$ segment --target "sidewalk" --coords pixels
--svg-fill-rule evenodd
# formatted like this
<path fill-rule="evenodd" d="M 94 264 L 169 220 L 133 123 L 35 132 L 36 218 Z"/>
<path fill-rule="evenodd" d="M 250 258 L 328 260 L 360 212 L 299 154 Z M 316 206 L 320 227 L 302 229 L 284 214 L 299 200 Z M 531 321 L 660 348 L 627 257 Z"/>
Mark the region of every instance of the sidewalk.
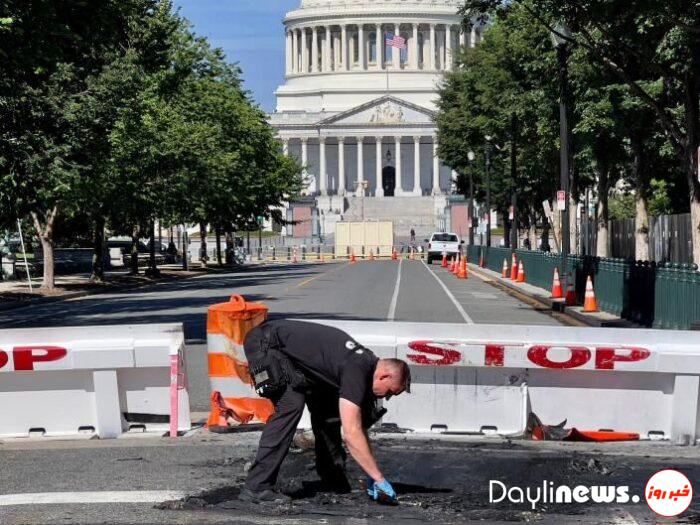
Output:
<path fill-rule="evenodd" d="M 553 300 L 549 291 L 526 283 L 518 283 L 501 277 L 500 273 L 469 263 L 470 270 L 500 287 L 512 290 L 540 303 L 551 310 L 563 313 L 591 327 L 641 328 L 636 324 L 606 312 L 584 313 L 582 306 L 565 306 L 563 300 Z"/>
<path fill-rule="evenodd" d="M 144 275 L 146 269 L 142 267 L 140 275 L 129 275 L 127 268 L 105 272 L 105 282 L 92 282 L 88 273 L 69 275 L 55 276 L 55 291 L 48 293 L 38 291 L 42 282 L 41 277 L 31 279 L 33 291 L 31 293 L 27 280 L 0 281 L 0 311 L 5 311 L 32 305 L 43 304 L 77 298 L 97 294 L 138 288 L 156 283 L 188 278 L 209 273 L 217 273 L 231 269 L 213 266 L 206 269 L 202 269 L 191 264 L 189 272 L 182 269 L 180 264 L 158 266 L 162 276 L 155 278 L 148 277 Z"/>

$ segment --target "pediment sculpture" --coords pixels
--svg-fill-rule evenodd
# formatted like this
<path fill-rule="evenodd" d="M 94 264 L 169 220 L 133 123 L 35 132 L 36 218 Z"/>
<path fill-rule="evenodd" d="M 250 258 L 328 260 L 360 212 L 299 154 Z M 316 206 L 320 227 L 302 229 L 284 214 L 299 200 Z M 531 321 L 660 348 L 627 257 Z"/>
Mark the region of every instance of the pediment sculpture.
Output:
<path fill-rule="evenodd" d="M 370 120 L 371 123 L 378 124 L 399 124 L 405 122 L 402 108 L 390 102 L 385 102 L 376 108 Z"/>

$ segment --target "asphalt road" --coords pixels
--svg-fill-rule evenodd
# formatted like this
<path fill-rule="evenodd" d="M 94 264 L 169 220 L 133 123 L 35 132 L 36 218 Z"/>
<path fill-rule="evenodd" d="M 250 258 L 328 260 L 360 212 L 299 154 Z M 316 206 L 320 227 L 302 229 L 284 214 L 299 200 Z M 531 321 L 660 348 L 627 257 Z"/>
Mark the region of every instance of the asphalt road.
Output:
<path fill-rule="evenodd" d="M 235 499 L 243 479 L 245 463 L 253 458 L 259 434 L 254 432 L 221 436 L 201 430 L 176 441 L 132 435 L 112 441 L 91 440 L 67 442 L 45 440 L 0 442 L 0 524 L 39 523 L 384 523 L 425 521 L 447 523 L 534 521 L 541 523 L 632 524 L 650 522 L 651 513 L 646 504 L 615 505 L 539 506 L 533 510 L 526 504 L 493 505 L 488 502 L 488 479 L 534 487 L 544 479 L 559 483 L 628 484 L 639 494 L 650 474 L 664 466 L 680 468 L 696 481 L 700 476 L 700 454 L 695 447 L 680 448 L 665 444 L 596 446 L 579 444 L 511 442 L 490 437 L 448 445 L 444 440 L 412 441 L 399 434 L 376 445 L 381 463 L 401 490 L 404 504 L 395 509 L 370 504 L 359 490 L 341 498 L 321 492 L 315 483 L 312 454 L 296 450 L 282 469 L 283 486 L 297 497 L 292 505 L 281 508 L 242 507 Z M 227 300 L 234 293 L 269 305 L 271 316 L 310 319 L 385 320 L 428 322 L 557 325 L 560 321 L 521 302 L 472 274 L 468 280 L 458 280 L 436 265 L 429 268 L 420 261 L 392 261 L 264 266 L 155 285 L 137 291 L 109 294 L 1 313 L 2 327 L 83 326 L 130 323 L 183 322 L 186 333 L 192 408 L 206 410 L 209 390 L 206 372 L 206 311 L 210 305 Z M 700 523 L 697 501 L 684 523 Z M 357 466 L 351 466 L 352 477 L 359 478 Z"/>
<path fill-rule="evenodd" d="M 140 323 L 183 323 L 187 345 L 187 359 L 192 411 L 208 410 L 209 403 L 209 386 L 206 368 L 206 314 L 208 306 L 229 300 L 230 294 L 240 294 L 250 301 L 261 301 L 269 307 L 271 318 L 367 320 L 380 321 L 387 320 L 424 322 L 556 325 L 561 324 L 550 315 L 537 311 L 472 274 L 468 280 L 458 280 L 436 263 L 429 268 L 424 262 L 403 260 L 370 262 L 252 266 L 235 272 L 212 274 L 154 285 L 135 290 L 99 295 L 0 313 L 0 325 L 6 328 L 52 327 L 59 326 L 91 326 Z"/>

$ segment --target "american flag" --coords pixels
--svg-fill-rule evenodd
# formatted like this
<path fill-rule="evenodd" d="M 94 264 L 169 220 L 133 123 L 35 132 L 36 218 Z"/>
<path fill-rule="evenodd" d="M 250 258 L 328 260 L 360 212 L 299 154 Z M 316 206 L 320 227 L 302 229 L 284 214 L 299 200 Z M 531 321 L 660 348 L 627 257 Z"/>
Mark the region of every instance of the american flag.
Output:
<path fill-rule="evenodd" d="M 393 34 L 389 33 L 386 36 L 386 45 L 395 48 L 402 49 L 406 49 L 406 39 L 398 35 Z"/>

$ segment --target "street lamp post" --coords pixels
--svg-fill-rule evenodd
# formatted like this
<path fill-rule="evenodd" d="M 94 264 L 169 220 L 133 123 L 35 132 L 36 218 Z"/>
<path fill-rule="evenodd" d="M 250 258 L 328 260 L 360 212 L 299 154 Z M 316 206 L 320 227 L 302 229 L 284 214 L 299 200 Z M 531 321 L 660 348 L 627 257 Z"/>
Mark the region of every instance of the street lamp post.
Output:
<path fill-rule="evenodd" d="M 518 231 L 517 188 L 517 146 L 518 124 L 517 116 L 514 112 L 511 116 L 511 176 L 513 187 L 511 198 L 511 210 L 512 214 L 510 247 L 514 250 L 518 249 Z"/>
<path fill-rule="evenodd" d="M 568 64 L 570 32 L 566 26 L 558 25 L 551 35 L 553 43 L 557 51 L 559 70 L 560 106 L 560 181 L 561 191 L 565 192 L 564 206 L 561 212 L 561 248 L 564 283 L 566 287 L 567 271 L 567 259 L 570 249 L 569 218 L 568 206 L 572 167 L 572 143 L 570 135 L 569 120 L 570 109 L 569 98 Z"/>
<path fill-rule="evenodd" d="M 486 136 L 485 159 L 486 190 L 486 211 L 487 215 L 486 224 L 486 246 L 491 248 L 491 195 L 490 182 L 491 160 L 491 144 L 492 136 Z"/>
<path fill-rule="evenodd" d="M 473 163 L 475 159 L 475 154 L 473 151 L 469 151 L 467 156 L 469 161 L 469 202 L 468 206 L 469 226 L 469 244 L 470 246 L 474 245 L 474 195 L 473 172 Z"/>

